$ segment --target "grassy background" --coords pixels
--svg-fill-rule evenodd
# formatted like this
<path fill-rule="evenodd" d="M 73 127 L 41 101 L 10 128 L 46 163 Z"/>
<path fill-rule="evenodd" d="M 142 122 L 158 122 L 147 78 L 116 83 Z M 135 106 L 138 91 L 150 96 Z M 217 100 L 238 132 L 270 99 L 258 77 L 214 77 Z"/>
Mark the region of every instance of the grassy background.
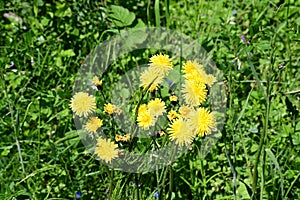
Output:
<path fill-rule="evenodd" d="M 248 3 L 237 1 L 198 1 L 194 0 L 180 1 L 165 0 L 161 1 L 77 1 L 73 0 L 48 2 L 40 0 L 30 1 L 0 1 L 0 62 L 1 66 L 0 103 L 1 116 L 0 121 L 0 199 L 75 199 L 75 191 L 82 191 L 81 199 L 107 199 L 109 184 L 114 184 L 111 199 L 137 199 L 136 190 L 140 191 L 140 199 L 154 199 L 153 193 L 158 190 L 162 199 L 300 199 L 300 144 L 299 97 L 300 81 L 299 64 L 300 18 L 298 1 L 252 1 Z M 87 153 L 76 132 L 69 107 L 75 76 L 86 56 L 99 44 L 121 30 L 145 26 L 166 27 L 180 31 L 197 40 L 208 52 L 218 67 L 224 74 L 224 81 L 228 90 L 228 99 L 226 123 L 222 133 L 222 137 L 205 159 L 201 159 L 197 150 L 187 153 L 171 166 L 155 172 L 137 176 L 117 171 L 107 174 L 105 167 Z M 122 22 L 118 23 L 118 16 L 112 5 L 119 5 L 129 10 Z M 139 178 L 140 185 L 136 184 L 135 177 Z M 242 35 L 246 37 L 247 42 L 241 39 Z M 167 176 L 163 179 L 159 178 L 163 175 Z"/>

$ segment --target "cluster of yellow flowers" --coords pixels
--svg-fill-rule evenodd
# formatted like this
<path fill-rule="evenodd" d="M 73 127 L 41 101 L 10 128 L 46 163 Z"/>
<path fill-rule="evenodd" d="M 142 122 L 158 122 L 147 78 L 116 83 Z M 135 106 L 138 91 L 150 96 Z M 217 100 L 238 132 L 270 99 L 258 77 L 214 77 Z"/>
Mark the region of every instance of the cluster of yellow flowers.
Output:
<path fill-rule="evenodd" d="M 216 80 L 214 76 L 212 75 L 207 75 L 205 71 L 203 66 L 197 63 L 198 62 L 187 61 L 184 66 L 183 69 L 185 80 L 182 91 L 183 92 L 183 96 L 186 103 L 187 104 L 191 106 L 198 106 L 202 104 L 206 100 L 207 92 L 206 85 L 211 86 Z"/>
<path fill-rule="evenodd" d="M 122 114 L 122 110 L 120 109 L 116 106 L 110 103 L 106 104 L 105 103 L 104 110 L 104 111 L 108 113 L 110 115 L 114 114 L 115 113 L 119 115 Z"/>
<path fill-rule="evenodd" d="M 75 115 L 79 117 L 83 116 L 88 118 L 84 127 L 89 132 L 92 138 L 96 134 L 98 129 L 102 127 L 103 121 L 97 117 L 92 116 L 96 108 L 96 101 L 94 96 L 84 92 L 78 92 L 72 97 L 71 101 L 70 106 Z M 107 162 L 111 162 L 114 158 L 118 157 L 118 154 L 120 151 L 117 144 L 116 144 L 109 139 L 104 139 L 100 136 L 97 140 L 97 144 L 95 150 L 95 154 L 103 160 Z M 116 106 L 110 103 L 104 105 L 104 111 L 110 115 L 115 113 L 120 115 L 123 111 Z M 100 81 L 97 77 L 93 77 L 93 84 L 96 86 L 102 86 L 102 80 Z M 127 135 L 123 136 L 120 136 L 118 140 L 115 141 L 129 141 L 131 135 Z"/>
<path fill-rule="evenodd" d="M 138 112 L 137 121 L 139 126 L 146 130 L 151 126 L 153 126 L 156 122 L 158 117 L 162 115 L 166 112 L 166 109 L 165 102 L 158 98 L 154 98 L 156 99 L 149 101 L 148 105 L 144 104 L 140 105 Z"/>
<path fill-rule="evenodd" d="M 140 86 L 144 88 L 145 89 L 149 88 L 148 90 L 152 92 L 157 89 L 160 83 L 162 83 L 164 77 L 168 75 L 168 73 L 172 70 L 173 66 L 173 65 L 168 55 L 164 55 L 160 54 L 161 55 L 155 55 L 150 58 L 150 65 L 148 69 L 144 72 L 142 74 L 140 78 L 141 82 Z"/>
<path fill-rule="evenodd" d="M 166 114 L 169 121 L 168 127 L 160 129 L 159 134 L 162 138 L 166 136 L 180 146 L 191 144 L 196 136 L 203 136 L 211 133 L 211 130 L 216 127 L 215 115 L 206 108 L 200 106 L 206 101 L 208 91 L 207 88 L 211 86 L 216 80 L 213 75 L 206 74 L 203 66 L 194 61 L 187 61 L 183 67 L 184 81 L 181 90 L 185 105 L 173 106 L 167 112 L 167 105 L 178 105 L 178 97 L 174 94 L 170 95 L 165 103 L 161 98 L 154 98 L 147 103 L 139 104 L 137 108 L 137 114 L 136 119 L 138 126 L 146 131 L 157 123 L 158 118 Z M 93 138 L 99 129 L 103 126 L 103 121 L 99 118 L 94 116 L 96 108 L 96 100 L 94 96 L 84 92 L 78 92 L 72 97 L 70 106 L 75 116 L 86 118 L 84 127 Z M 145 90 L 143 92 L 159 90 L 160 86 L 164 79 L 174 67 L 168 55 L 159 54 L 151 57 L 149 66 L 146 71 L 141 74 L 140 79 L 140 86 Z M 121 151 L 116 142 L 130 142 L 130 134 L 122 135 L 115 133 L 114 138 L 115 142 L 101 137 L 97 137 L 97 142 L 94 153 L 104 161 L 109 163 L 118 156 Z M 122 110 L 110 103 L 104 105 L 103 111 L 109 115 L 115 114 L 122 115 Z M 91 80 L 96 88 L 102 87 L 102 81 L 96 76 Z"/>
<path fill-rule="evenodd" d="M 182 88 L 183 98 L 186 105 L 182 105 L 178 108 L 179 113 L 172 109 L 169 111 L 167 116 L 170 122 L 167 129 L 170 139 L 180 146 L 191 144 L 196 135 L 203 136 L 211 133 L 211 130 L 215 128 L 216 124 L 214 114 L 206 108 L 200 107 L 206 100 L 208 90 L 206 88 L 212 86 L 216 80 L 213 75 L 206 74 L 203 66 L 194 61 L 187 61 L 184 65 L 182 70 L 185 79 Z M 159 54 L 154 56 L 149 60 L 151 61 L 150 66 L 140 77 L 141 84 L 139 85 L 145 89 L 149 88 L 150 93 L 151 92 L 158 88 L 160 83 L 162 82 L 164 78 L 169 72 L 173 65 L 168 56 Z M 155 125 L 157 117 L 157 115 L 162 115 L 166 110 L 165 104 L 161 99 L 157 98 L 155 100 L 151 100 L 147 105 L 143 104 L 139 107 L 137 121 L 139 126 L 145 129 Z M 168 98 L 172 101 L 178 101 L 177 96 L 172 95 Z M 155 112 L 150 112 L 152 106 L 156 107 Z"/>

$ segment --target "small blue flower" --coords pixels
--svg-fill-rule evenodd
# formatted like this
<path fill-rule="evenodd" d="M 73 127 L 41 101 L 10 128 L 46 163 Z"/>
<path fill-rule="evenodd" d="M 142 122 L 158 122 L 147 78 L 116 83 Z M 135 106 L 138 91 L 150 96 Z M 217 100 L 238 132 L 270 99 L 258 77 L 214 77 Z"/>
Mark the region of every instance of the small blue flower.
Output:
<path fill-rule="evenodd" d="M 236 15 L 237 14 L 237 10 L 235 8 L 232 12 L 233 15 Z"/>
<path fill-rule="evenodd" d="M 159 195 L 158 191 L 156 191 L 154 195 L 154 198 L 158 199 Z"/>
<path fill-rule="evenodd" d="M 78 190 L 75 194 L 77 200 L 78 199 L 81 197 L 82 193 L 80 190 L 78 193 Z"/>
<path fill-rule="evenodd" d="M 247 41 L 246 37 L 244 36 L 246 35 L 242 35 L 241 38 L 244 43 L 248 42 Z"/>
<path fill-rule="evenodd" d="M 168 80 L 165 81 L 170 85 L 172 85 L 172 81 Z"/>

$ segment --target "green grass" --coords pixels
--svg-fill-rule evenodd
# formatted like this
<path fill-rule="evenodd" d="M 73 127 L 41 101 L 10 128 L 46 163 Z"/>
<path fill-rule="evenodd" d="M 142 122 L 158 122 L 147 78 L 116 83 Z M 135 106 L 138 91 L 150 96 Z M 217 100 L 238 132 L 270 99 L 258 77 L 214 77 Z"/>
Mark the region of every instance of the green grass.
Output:
<path fill-rule="evenodd" d="M 299 96 L 300 82 L 299 63 L 300 19 L 299 14 L 300 4 L 296 1 L 253 1 L 249 3 L 238 1 L 170 1 L 77 1 L 73 0 L 49 2 L 39 0 L 31 2 L 17 0 L 0 2 L 0 65 L 0 116 L 0 199 L 75 199 L 75 191 L 82 191 L 82 199 L 110 199 L 139 199 L 154 199 L 154 193 L 158 191 L 161 199 L 300 199 L 299 179 L 300 175 L 300 145 Z M 182 32 L 199 42 L 207 51 L 218 67 L 224 73 L 223 82 L 227 89 L 226 119 L 221 138 L 203 160 L 199 147 L 201 140 L 197 140 L 193 145 L 193 150 L 186 153 L 171 165 L 151 173 L 141 174 L 131 174 L 109 169 L 89 154 L 82 143 L 76 131 L 69 105 L 76 75 L 87 56 L 97 45 L 121 31 L 143 26 L 158 27 L 165 27 Z M 147 63 L 142 53 L 136 52 L 130 55 L 138 60 L 120 60 L 120 66 L 127 64 Z M 128 9 L 127 17 L 120 16 L 113 5 L 118 5 Z M 20 17 L 22 21 L 4 17 L 13 13 Z M 111 78 L 118 76 L 113 68 Z M 242 34 L 247 38 L 247 43 L 241 40 Z M 125 66 L 120 70 L 128 70 Z"/>

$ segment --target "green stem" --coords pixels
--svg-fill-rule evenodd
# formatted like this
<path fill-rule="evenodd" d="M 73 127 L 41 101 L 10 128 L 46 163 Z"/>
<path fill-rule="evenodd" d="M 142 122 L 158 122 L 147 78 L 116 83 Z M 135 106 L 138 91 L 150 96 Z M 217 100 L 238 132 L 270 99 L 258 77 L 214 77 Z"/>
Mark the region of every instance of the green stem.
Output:
<path fill-rule="evenodd" d="M 258 150 L 256 154 L 254 166 L 254 169 L 252 183 L 252 188 L 253 194 L 255 197 L 257 189 L 258 173 L 258 168 L 259 160 L 261 153 L 262 152 L 265 141 L 267 135 L 268 125 L 269 117 L 270 107 L 269 96 L 267 93 L 266 105 L 265 119 L 264 124 L 263 131 L 261 136 L 259 145 Z M 270 90 L 268 90 L 269 84 L 267 84 L 267 85 L 267 92 Z M 263 192 L 262 190 L 261 192 Z"/>
<path fill-rule="evenodd" d="M 114 174 L 113 176 L 113 170 L 111 170 L 108 168 L 109 167 L 105 165 L 105 168 L 109 177 L 110 181 L 109 188 L 108 199 L 110 200 L 111 198 L 113 186 L 113 178 Z"/>
<path fill-rule="evenodd" d="M 165 10 L 166 20 L 166 27 L 169 28 L 170 24 L 170 19 L 169 8 L 169 4 L 170 4 L 169 0 L 165 0 L 165 6 L 166 12 Z"/>
<path fill-rule="evenodd" d="M 200 168 L 202 179 L 203 186 L 204 190 L 204 197 L 207 193 L 208 195 L 206 184 L 206 179 L 205 170 L 203 168 L 203 160 L 201 160 L 200 163 Z"/>
<path fill-rule="evenodd" d="M 263 193 L 265 181 L 264 175 L 265 173 L 265 163 L 266 155 L 264 151 L 265 150 L 262 151 L 263 155 L 263 164 L 262 169 L 261 188 L 260 196 L 260 200 L 263 200 Z"/>
<path fill-rule="evenodd" d="M 171 200 L 173 189 L 173 177 L 174 173 L 173 175 L 173 170 L 171 166 L 169 166 L 170 169 L 169 180 L 170 178 L 169 183 L 169 197 Z"/>
<path fill-rule="evenodd" d="M 165 194 L 166 194 L 165 191 L 165 186 L 166 178 L 168 173 L 169 167 L 167 167 L 164 173 L 163 179 L 162 180 L 162 184 L 161 184 L 163 189 L 162 190 L 162 195 Z"/>
<path fill-rule="evenodd" d="M 135 183 L 137 188 L 136 191 L 136 199 L 139 200 L 140 200 L 140 193 L 139 189 L 140 191 L 139 179 L 138 174 L 135 174 Z"/>

